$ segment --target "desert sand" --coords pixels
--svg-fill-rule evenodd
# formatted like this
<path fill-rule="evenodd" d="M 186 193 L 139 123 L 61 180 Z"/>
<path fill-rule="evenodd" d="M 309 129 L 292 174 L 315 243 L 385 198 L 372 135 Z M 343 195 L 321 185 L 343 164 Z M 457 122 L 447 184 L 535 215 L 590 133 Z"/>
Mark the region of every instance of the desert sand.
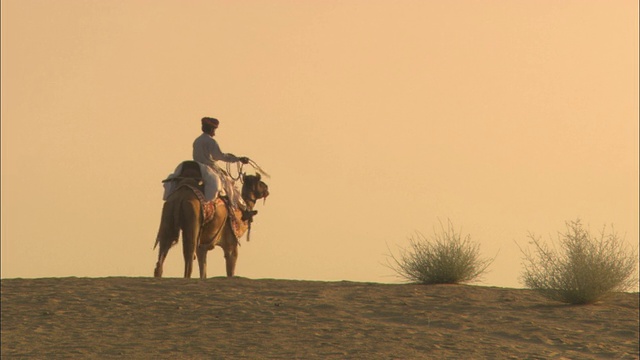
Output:
<path fill-rule="evenodd" d="M 1 359 L 323 359 L 639 359 L 639 293 L 618 293 L 597 305 L 571 306 L 547 300 L 531 290 L 462 285 L 426 285 L 304 281 L 236 278 L 185 279 L 169 278 L 162 279 L 113 277 L 109 278 L 1 279 Z"/>

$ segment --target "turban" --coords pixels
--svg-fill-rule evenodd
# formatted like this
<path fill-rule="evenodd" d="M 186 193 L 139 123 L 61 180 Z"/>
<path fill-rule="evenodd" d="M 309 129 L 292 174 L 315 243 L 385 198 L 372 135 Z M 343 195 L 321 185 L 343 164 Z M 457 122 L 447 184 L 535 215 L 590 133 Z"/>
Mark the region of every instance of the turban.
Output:
<path fill-rule="evenodd" d="M 218 128 L 219 122 L 216 118 L 205 117 L 203 118 L 202 119 L 202 124 L 205 125 L 205 124 L 210 125 Z"/>

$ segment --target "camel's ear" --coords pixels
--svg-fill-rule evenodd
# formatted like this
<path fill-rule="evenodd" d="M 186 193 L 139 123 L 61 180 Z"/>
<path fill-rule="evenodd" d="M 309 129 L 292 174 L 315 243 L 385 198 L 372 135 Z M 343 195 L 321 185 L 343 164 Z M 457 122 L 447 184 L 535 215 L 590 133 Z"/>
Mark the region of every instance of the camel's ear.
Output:
<path fill-rule="evenodd" d="M 261 176 L 260 173 L 256 173 L 256 177 L 258 181 L 261 180 Z"/>

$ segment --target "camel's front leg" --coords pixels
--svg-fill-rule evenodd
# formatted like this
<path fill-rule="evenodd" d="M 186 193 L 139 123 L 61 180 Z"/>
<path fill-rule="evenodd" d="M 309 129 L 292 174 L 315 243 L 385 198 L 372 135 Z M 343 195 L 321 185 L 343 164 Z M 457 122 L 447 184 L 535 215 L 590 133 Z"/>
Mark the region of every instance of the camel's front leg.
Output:
<path fill-rule="evenodd" d="M 226 269 L 227 277 L 233 277 L 235 273 L 235 269 L 238 255 L 238 243 L 224 247 L 224 255 L 226 263 Z"/>

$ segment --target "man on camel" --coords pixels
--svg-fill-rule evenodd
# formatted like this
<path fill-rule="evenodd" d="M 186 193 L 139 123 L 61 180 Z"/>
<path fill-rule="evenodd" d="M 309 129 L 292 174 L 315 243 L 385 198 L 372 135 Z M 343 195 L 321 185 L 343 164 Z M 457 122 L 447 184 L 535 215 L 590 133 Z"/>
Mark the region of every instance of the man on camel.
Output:
<path fill-rule="evenodd" d="M 223 153 L 214 137 L 219 124 L 219 119 L 209 117 L 205 117 L 201 119 L 202 124 L 201 128 L 203 133 L 193 142 L 193 160 L 206 166 L 200 166 L 207 170 L 202 174 L 204 178 L 205 192 L 215 199 L 218 194 L 227 197 L 233 209 L 237 209 L 244 210 L 246 206 L 239 192 L 235 187 L 232 180 L 227 173 L 217 166 L 216 161 L 222 161 L 231 163 L 239 161 L 246 165 L 250 160 L 246 157 L 238 157 L 229 153 Z"/>

